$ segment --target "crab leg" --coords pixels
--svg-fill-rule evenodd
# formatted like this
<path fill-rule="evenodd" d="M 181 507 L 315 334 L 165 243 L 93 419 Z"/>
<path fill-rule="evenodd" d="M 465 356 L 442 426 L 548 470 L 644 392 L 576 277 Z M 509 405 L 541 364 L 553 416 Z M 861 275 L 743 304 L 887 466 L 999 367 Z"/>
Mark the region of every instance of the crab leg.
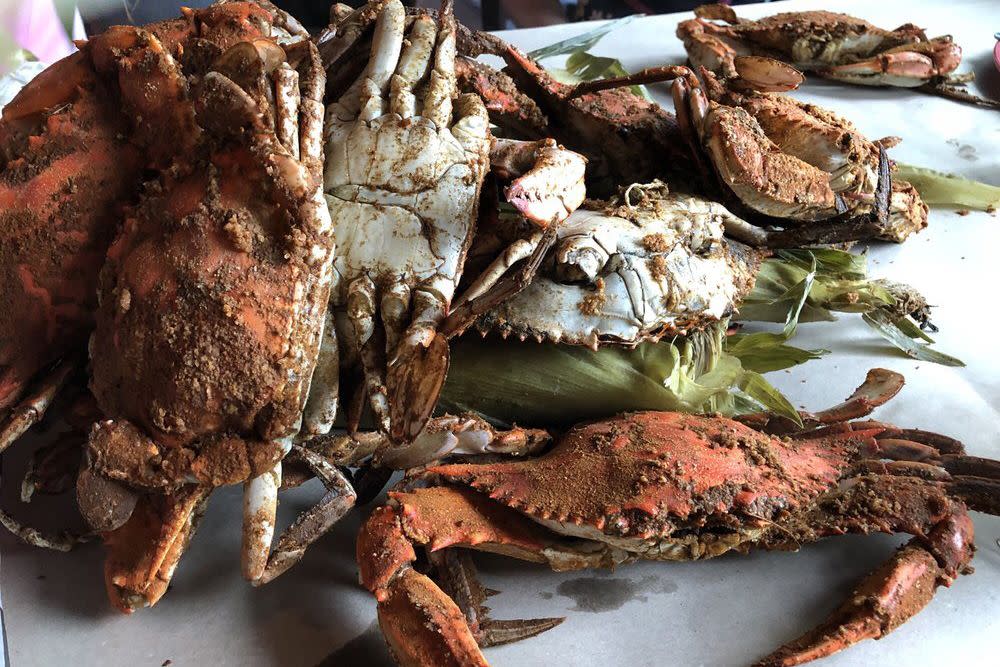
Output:
<path fill-rule="evenodd" d="M 61 493 L 73 487 L 80 467 L 83 439 L 79 433 L 69 433 L 35 451 L 32 456 L 27 470 L 22 480 L 21 491 L 21 501 L 29 504 L 35 492 L 54 494 Z"/>
<path fill-rule="evenodd" d="M 408 40 L 400 56 L 398 68 L 391 78 L 390 111 L 406 118 L 416 115 L 417 101 L 413 91 L 416 85 L 428 75 L 437 35 L 437 27 L 434 20 L 430 16 L 422 15 L 414 18 Z"/>
<path fill-rule="evenodd" d="M 767 412 L 755 413 L 736 417 L 736 420 L 762 432 L 773 434 L 784 434 L 789 433 L 795 437 L 814 438 L 823 434 L 815 428 L 828 424 L 834 424 L 866 416 L 891 399 L 901 390 L 904 384 L 904 377 L 897 372 L 879 368 L 868 370 L 864 382 L 841 404 L 816 413 L 799 412 L 804 426 L 800 428 L 786 417 Z M 862 427 L 867 425 L 862 422 L 848 425 Z M 842 432 L 844 427 L 835 427 L 835 432 Z M 903 431 L 893 429 L 897 434 Z M 936 436 L 942 439 L 951 440 L 941 436 Z"/>
<path fill-rule="evenodd" d="M 884 565 L 864 579 L 849 599 L 822 624 L 796 640 L 783 646 L 757 664 L 763 666 L 786 666 L 797 665 L 832 654 L 865 639 L 883 637 L 922 609 L 932 598 L 937 587 L 950 584 L 968 566 L 973 554 L 973 525 L 963 504 L 950 499 L 942 489 L 916 480 L 891 476 L 870 475 L 849 480 L 846 487 L 831 493 L 829 501 L 819 504 L 806 520 L 805 531 L 817 531 L 821 534 L 841 534 L 846 530 L 865 533 L 873 530 L 910 532 L 917 535 Z M 884 498 L 893 498 L 888 517 Z M 785 526 L 794 540 L 796 528 Z"/>
<path fill-rule="evenodd" d="M 473 415 L 444 415 L 430 420 L 422 432 L 410 442 L 390 448 L 391 442 L 386 433 L 378 432 L 321 436 L 305 442 L 302 446 L 336 465 L 355 466 L 372 456 L 377 456 L 380 464 L 399 470 L 414 468 L 450 456 L 474 456 L 488 454 L 499 454 L 522 456 L 537 452 L 549 443 L 550 437 L 546 430 L 515 428 L 505 431 L 498 431 L 480 417 Z"/>
<path fill-rule="evenodd" d="M 488 610 L 483 604 L 488 596 L 497 592 L 485 589 L 478 580 L 471 554 L 464 550 L 446 549 L 428 555 L 434 567 L 437 583 L 458 606 L 462 612 L 480 647 L 485 648 L 514 642 L 540 634 L 562 623 L 565 618 L 492 620 L 488 615 Z"/>
<path fill-rule="evenodd" d="M 274 72 L 276 119 L 276 131 L 277 139 L 296 160 L 300 159 L 299 94 L 299 73 L 286 63 L 282 63 Z"/>
<path fill-rule="evenodd" d="M 816 73 L 824 77 L 856 84 L 881 86 L 918 87 L 937 77 L 945 76 L 956 69 L 961 61 L 962 52 L 960 47 L 948 38 L 938 38 L 925 42 L 917 42 L 887 50 L 871 58 L 857 62 L 817 69 Z"/>
<path fill-rule="evenodd" d="M 328 491 L 317 504 L 299 516 L 293 524 L 281 535 L 275 548 L 257 577 L 249 577 L 254 585 L 266 584 L 287 570 L 301 559 L 309 546 L 324 534 L 355 505 L 356 495 L 349 481 L 337 468 L 322 457 L 304 448 L 297 447 L 292 449 L 298 457 L 304 460 L 309 468 L 323 483 Z"/>
<path fill-rule="evenodd" d="M 633 74 L 617 77 L 604 78 L 580 83 L 575 85 L 567 96 L 567 99 L 594 92 L 622 87 L 670 81 L 690 74 L 689 68 L 682 66 L 664 66 L 647 68 Z"/>
<path fill-rule="evenodd" d="M 331 429 L 335 420 L 339 404 L 340 356 L 334 311 L 330 309 L 326 314 L 316 366 L 311 382 L 309 395 L 303 414 L 303 423 L 300 435 L 307 437 L 328 433 Z"/>
<path fill-rule="evenodd" d="M 277 462 L 272 469 L 247 481 L 244 486 L 243 505 L 243 538 L 241 554 L 242 572 L 245 579 L 254 582 L 259 581 L 264 575 L 276 523 L 277 499 L 278 490 L 281 485 L 281 463 Z"/>
<path fill-rule="evenodd" d="M 120 611 L 127 613 L 155 604 L 166 591 L 181 556 L 192 538 L 203 515 L 207 499 L 211 491 L 209 487 L 198 486 L 187 488 L 175 494 L 150 494 L 142 498 L 129 519 L 123 526 L 103 536 L 108 552 L 105 567 L 105 577 L 109 598 Z"/>
<path fill-rule="evenodd" d="M 904 385 L 904 379 L 902 375 L 896 372 L 877 368 L 868 371 L 865 381 L 848 397 L 844 403 L 817 413 L 813 416 L 819 424 L 829 424 L 841 422 L 869 415 L 876 408 L 884 404 L 897 395 Z"/>
<path fill-rule="evenodd" d="M 413 301 L 414 318 L 406 333 L 394 359 L 390 359 L 388 378 L 392 400 L 391 433 L 394 440 L 401 441 L 414 437 L 423 429 L 437 400 L 447 370 L 448 360 L 447 343 L 436 331 L 448 311 L 448 296 L 456 286 L 444 275 L 432 279 L 426 286 L 414 290 Z M 457 93 L 455 69 L 455 22 L 450 3 L 445 2 L 440 13 L 441 23 L 438 33 L 433 66 L 424 99 L 424 116 L 437 127 L 448 127 L 452 120 L 453 99 Z M 478 118 L 482 108 L 471 103 L 467 96 L 458 101 L 458 113 L 462 119 L 455 126 L 455 133 L 460 139 L 467 119 Z"/>
<path fill-rule="evenodd" d="M 530 237 L 518 240 L 505 248 L 501 253 L 476 279 L 455 302 L 454 307 L 457 309 L 467 302 L 480 298 L 484 295 L 517 263 L 532 256 L 541 244 L 546 233 L 540 230 L 533 233 Z"/>
<path fill-rule="evenodd" d="M 0 425 L 0 454 L 4 451 L 33 426 L 40 421 L 56 396 L 65 384 L 76 366 L 75 362 L 67 360 L 61 362 L 44 377 L 40 381 L 38 387 L 30 394 L 24 397 L 19 404 L 15 406 Z"/>
<path fill-rule="evenodd" d="M 91 534 L 77 535 L 66 532 L 61 533 L 57 535 L 45 533 L 29 526 L 25 526 L 8 513 L 0 510 L 0 524 L 12 534 L 27 544 L 36 547 L 65 552 L 70 551 L 78 544 L 88 541 L 92 536 Z"/>
<path fill-rule="evenodd" d="M 919 546 L 904 546 L 888 562 L 865 578 L 858 586 L 847 601 L 820 625 L 756 663 L 757 667 L 788 667 L 805 663 L 833 654 L 865 639 L 879 639 L 923 609 L 930 600 L 944 573 L 931 553 Z"/>

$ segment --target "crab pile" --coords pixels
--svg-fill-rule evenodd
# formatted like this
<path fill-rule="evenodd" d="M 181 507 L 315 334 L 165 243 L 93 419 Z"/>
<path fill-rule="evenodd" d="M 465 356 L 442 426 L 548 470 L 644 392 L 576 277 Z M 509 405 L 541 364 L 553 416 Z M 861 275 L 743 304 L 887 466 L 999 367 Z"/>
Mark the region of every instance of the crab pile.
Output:
<path fill-rule="evenodd" d="M 244 486 L 242 571 L 254 585 L 267 583 L 294 565 L 357 502 L 375 497 L 395 470 L 406 475 L 364 525 L 357 546 L 362 583 L 377 597 L 382 630 L 402 665 L 486 664 L 479 648 L 536 635 L 562 620 L 494 621 L 486 617 L 471 561 L 448 546 L 494 551 L 564 570 L 615 566 L 639 559 L 692 560 L 754 549 L 785 549 L 842 532 L 906 532 L 915 536 L 825 624 L 766 658 L 765 664 L 797 664 L 886 633 L 927 604 L 934 590 L 967 571 L 974 550 L 968 508 L 1000 514 L 1000 463 L 966 455 L 961 444 L 944 436 L 859 419 L 900 391 L 902 377 L 877 369 L 845 404 L 797 420 L 761 412 L 735 418 L 659 412 L 613 415 L 557 434 L 549 423 L 501 429 L 475 414 L 441 415 L 437 404 L 450 364 L 450 341 L 471 329 L 505 344 L 636 347 L 724 326 L 750 292 L 767 249 L 874 239 L 900 242 L 926 225 L 927 209 L 912 186 L 894 179 L 886 152 L 898 139 L 866 140 L 849 121 L 785 95 L 803 80 L 796 69 L 731 45 L 787 28 L 734 24 L 725 35 L 704 11 L 683 29 L 697 71 L 678 65 L 576 86 L 563 85 L 515 46 L 457 24 L 449 1 L 437 12 L 405 9 L 398 0 L 377 0 L 357 10 L 334 4 L 329 28 L 316 37 L 266 0 L 225 0 L 166 22 L 111 28 L 41 74 L 4 109 L 0 126 L 0 453 L 41 420 L 63 418 L 69 430 L 35 454 L 21 494 L 75 490 L 80 513 L 107 549 L 105 579 L 111 603 L 125 613 L 154 604 L 163 596 L 215 488 Z M 914 43 L 904 52 L 887 34 L 882 74 L 894 76 L 917 52 L 935 57 L 932 77 L 949 73 L 949 44 L 900 29 Z M 274 540 L 279 492 L 315 476 L 326 494 Z M 65 550 L 91 535 L 47 536 L 1 513 L 2 523 L 31 544 Z M 630 92 L 628 84 L 671 80 L 675 114 Z M 477 60 L 486 54 L 503 58 L 503 71 Z M 861 76 L 858 62 L 838 75 Z"/>

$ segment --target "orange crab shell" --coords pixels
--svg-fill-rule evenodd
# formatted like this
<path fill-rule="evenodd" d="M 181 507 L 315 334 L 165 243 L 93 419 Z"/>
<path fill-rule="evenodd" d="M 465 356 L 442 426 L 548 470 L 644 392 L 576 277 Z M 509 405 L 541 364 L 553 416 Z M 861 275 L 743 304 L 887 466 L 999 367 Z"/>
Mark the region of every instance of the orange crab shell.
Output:
<path fill-rule="evenodd" d="M 114 235 L 121 208 L 138 186 L 141 155 L 121 138 L 126 129 L 104 87 L 87 69 L 76 69 L 81 58 L 73 56 L 63 61 L 77 76 L 71 98 L 36 124 L 19 115 L 19 102 L 34 103 L 36 90 L 28 87 L 0 121 L 0 143 L 8 157 L 0 174 L 0 313 L 6 314 L 0 318 L 0 412 L 18 398 L 21 390 L 38 370 L 84 342 L 96 304 L 96 282 L 105 249 Z"/>
<path fill-rule="evenodd" d="M 213 59 L 234 43 L 269 35 L 279 15 L 270 3 L 228 2 L 143 28 L 118 27 L 94 38 L 78 52 L 52 65 L 32 81 L 4 109 L 0 127 L 0 414 L 14 403 L 39 370 L 83 344 L 93 324 L 98 277 L 105 252 L 119 228 L 123 207 L 136 201 L 144 166 L 166 167 L 180 146 L 190 146 L 197 134 L 179 67 Z M 122 107 L 127 107 L 137 120 L 130 124 Z"/>
<path fill-rule="evenodd" d="M 302 315 L 296 308 L 302 275 L 308 270 L 297 258 L 290 239 L 285 239 L 287 214 L 270 196 L 263 173 L 267 166 L 245 149 L 214 154 L 209 164 L 175 180 L 170 178 L 143 202 L 109 252 L 101 283 L 103 303 L 92 344 L 93 390 L 105 413 L 127 417 L 161 442 L 185 445 L 200 437 L 222 432 L 260 433 L 261 437 L 279 437 L 288 433 L 300 407 L 291 337 Z"/>
<path fill-rule="evenodd" d="M 847 460 L 863 444 L 874 446 L 872 438 L 880 429 L 819 434 L 815 439 L 788 440 L 767 435 L 727 418 L 646 411 L 573 428 L 550 453 L 535 459 L 486 465 L 460 464 L 432 467 L 428 472 L 447 481 L 463 483 L 497 501 L 536 518 L 586 526 L 609 534 L 646 539 L 668 536 L 676 528 L 706 525 L 761 525 L 783 512 L 807 505 L 811 499 L 834 484 Z"/>

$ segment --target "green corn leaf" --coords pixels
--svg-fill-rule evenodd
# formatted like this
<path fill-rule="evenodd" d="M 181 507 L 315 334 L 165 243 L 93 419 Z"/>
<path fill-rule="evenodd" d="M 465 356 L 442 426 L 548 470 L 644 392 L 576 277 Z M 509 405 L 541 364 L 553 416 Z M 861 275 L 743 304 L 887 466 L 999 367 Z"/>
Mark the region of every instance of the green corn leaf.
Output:
<path fill-rule="evenodd" d="M 563 68 L 551 67 L 546 69 L 556 80 L 564 84 L 573 85 L 583 82 L 628 75 L 629 73 L 617 58 L 591 55 L 588 51 L 604 36 L 613 30 L 630 22 L 636 16 L 629 16 L 606 24 L 596 29 L 575 37 L 528 53 L 532 58 L 539 60 L 564 55 L 569 55 Z M 632 92 L 648 100 L 652 98 L 643 85 L 630 86 Z"/>
<path fill-rule="evenodd" d="M 803 349 L 781 343 L 755 338 L 756 334 L 742 335 L 742 339 L 735 346 L 727 346 L 727 352 L 740 360 L 742 365 L 746 370 L 758 373 L 767 373 L 792 367 L 823 356 L 831 351 L 824 349 Z"/>
<path fill-rule="evenodd" d="M 965 363 L 956 358 L 933 349 L 927 344 L 917 342 L 914 337 L 903 331 L 897 323 L 887 312 L 880 310 L 875 310 L 862 315 L 864 321 L 888 341 L 901 350 L 908 356 L 914 359 L 931 362 L 952 367 L 964 367 Z M 927 340 L 927 335 L 920 331 L 920 338 Z"/>
<path fill-rule="evenodd" d="M 791 418 L 799 427 L 803 425 L 800 415 L 793 405 L 759 373 L 751 371 L 745 371 L 740 384 L 740 390 L 754 401 L 767 410 Z"/>
<path fill-rule="evenodd" d="M 635 14 L 620 19 L 606 23 L 592 30 L 545 47 L 531 51 L 527 54 L 536 61 L 562 55 L 568 55 L 578 52 L 587 51 L 594 46 L 606 35 L 612 31 L 626 25 L 636 18 Z"/>
<path fill-rule="evenodd" d="M 910 182 L 917 190 L 926 204 L 933 205 L 945 205 L 977 210 L 988 210 L 1000 208 L 1000 187 L 990 185 L 968 179 L 955 175 L 920 167 L 897 163 L 896 178 Z"/>
<path fill-rule="evenodd" d="M 744 367 L 740 359 L 726 351 L 725 323 L 721 323 L 684 339 L 639 344 L 635 349 L 604 347 L 594 351 L 584 347 L 465 336 L 453 343 L 451 368 L 438 409 L 449 412 L 475 412 L 500 425 L 560 426 L 634 410 L 673 410 L 689 412 L 715 412 L 732 415 L 768 409 L 797 420 L 795 409 L 758 372 Z M 802 363 L 796 350 L 780 367 Z M 780 347 L 771 354 L 780 355 Z"/>
<path fill-rule="evenodd" d="M 828 352 L 827 350 L 805 350 L 784 344 L 795 335 L 801 313 L 813 289 L 817 273 L 818 259 L 813 257 L 806 273 L 796 284 L 774 297 L 761 302 L 771 307 L 785 310 L 785 322 L 781 333 L 763 332 L 735 335 L 727 339 L 726 352 L 740 360 L 743 367 L 749 371 L 759 373 L 784 369 L 819 357 Z"/>
<path fill-rule="evenodd" d="M 796 361 L 800 363 L 824 354 L 826 350 L 805 350 L 780 348 L 794 333 L 797 322 L 835 320 L 834 312 L 859 313 L 866 317 L 865 321 L 885 338 L 911 356 L 946 365 L 961 365 L 960 360 L 916 342 L 921 341 L 928 344 L 935 342 L 911 319 L 897 312 L 897 299 L 886 289 L 884 281 L 870 280 L 867 276 L 866 257 L 839 250 L 813 248 L 781 251 L 763 263 L 754 289 L 740 307 L 740 318 L 749 321 L 780 322 L 784 319 L 785 327 L 781 333 L 757 333 L 736 335 L 730 338 L 726 351 L 740 358 L 745 368 L 760 372 L 782 369 L 781 363 Z"/>

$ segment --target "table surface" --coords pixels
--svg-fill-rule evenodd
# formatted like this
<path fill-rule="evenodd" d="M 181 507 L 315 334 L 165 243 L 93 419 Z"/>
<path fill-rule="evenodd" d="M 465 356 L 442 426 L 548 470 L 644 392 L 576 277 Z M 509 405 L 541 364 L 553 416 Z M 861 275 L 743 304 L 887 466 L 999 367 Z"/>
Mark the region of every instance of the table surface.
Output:
<path fill-rule="evenodd" d="M 261 590 L 245 585 L 239 575 L 240 490 L 223 489 L 214 496 L 206 519 L 177 572 L 170 592 L 156 608 L 125 617 L 110 610 L 103 592 L 100 545 L 90 544 L 69 555 L 30 549 L 2 534 L 2 589 L 10 662 L 17 667 L 42 664 L 173 665 L 391 665 L 375 623 L 375 602 L 358 586 L 352 547 L 360 519 L 370 508 L 354 513 L 311 550 L 299 566 Z M 567 622 L 540 637 L 485 652 L 495 665 L 599 664 L 604 665 L 745 665 L 817 623 L 845 597 L 858 578 L 884 560 L 905 537 L 851 536 L 810 545 L 795 553 L 761 553 L 696 563 L 641 563 L 611 571 L 554 574 L 541 567 L 493 557 L 477 557 L 485 584 L 504 593 L 490 599 L 496 618 L 566 616 Z M 819 409 L 841 400 L 859 383 L 868 368 L 878 364 L 904 372 L 909 382 L 898 398 L 875 414 L 880 420 L 947 433 L 963 440 L 972 453 L 1000 459 L 1000 366 L 996 347 L 997 315 L 985 297 L 997 275 L 994 253 L 1000 245 L 1000 219 L 981 212 L 962 217 L 948 210 L 932 210 L 929 228 L 902 246 L 876 245 L 870 250 L 872 273 L 915 285 L 934 303 L 940 349 L 964 358 L 967 368 L 953 369 L 911 360 L 893 352 L 856 317 L 802 327 L 795 345 L 831 349 L 829 356 L 769 378 L 798 404 Z M 910 91 L 857 88 L 810 80 L 796 96 L 843 113 L 871 138 L 897 134 L 904 139 L 891 156 L 905 163 L 937 168 L 1000 186 L 1000 114 Z M 940 591 L 926 610 L 882 641 L 863 643 L 825 661 L 826 665 L 996 664 L 996 638 L 1000 633 L 1000 519 L 977 514 L 977 572 Z M 984 90 L 1000 97 L 1000 76 L 992 67 L 993 33 L 1000 28 L 1000 6 L 993 0 L 969 0 L 944 4 L 888 0 L 881 2 L 841 2 L 836 7 L 887 28 L 913 21 L 934 34 L 952 34 L 965 50 L 964 69 L 974 69 Z M 674 26 L 687 14 L 643 18 L 607 36 L 593 52 L 619 57 L 629 71 L 685 60 Z M 587 25 L 506 32 L 505 37 L 527 50 L 588 30 Z M 285 523 L 321 495 L 315 482 L 282 498 L 281 514 Z M 829 4 L 794 0 L 781 4 L 738 7 L 741 16 L 758 17 L 780 10 L 829 8 Z M 4 505 L 11 508 L 21 465 L 16 456 L 7 463 Z M 19 516 L 43 522 L 54 502 L 44 499 L 17 509 Z M 654 96 L 669 105 L 665 87 L 653 86 Z"/>

